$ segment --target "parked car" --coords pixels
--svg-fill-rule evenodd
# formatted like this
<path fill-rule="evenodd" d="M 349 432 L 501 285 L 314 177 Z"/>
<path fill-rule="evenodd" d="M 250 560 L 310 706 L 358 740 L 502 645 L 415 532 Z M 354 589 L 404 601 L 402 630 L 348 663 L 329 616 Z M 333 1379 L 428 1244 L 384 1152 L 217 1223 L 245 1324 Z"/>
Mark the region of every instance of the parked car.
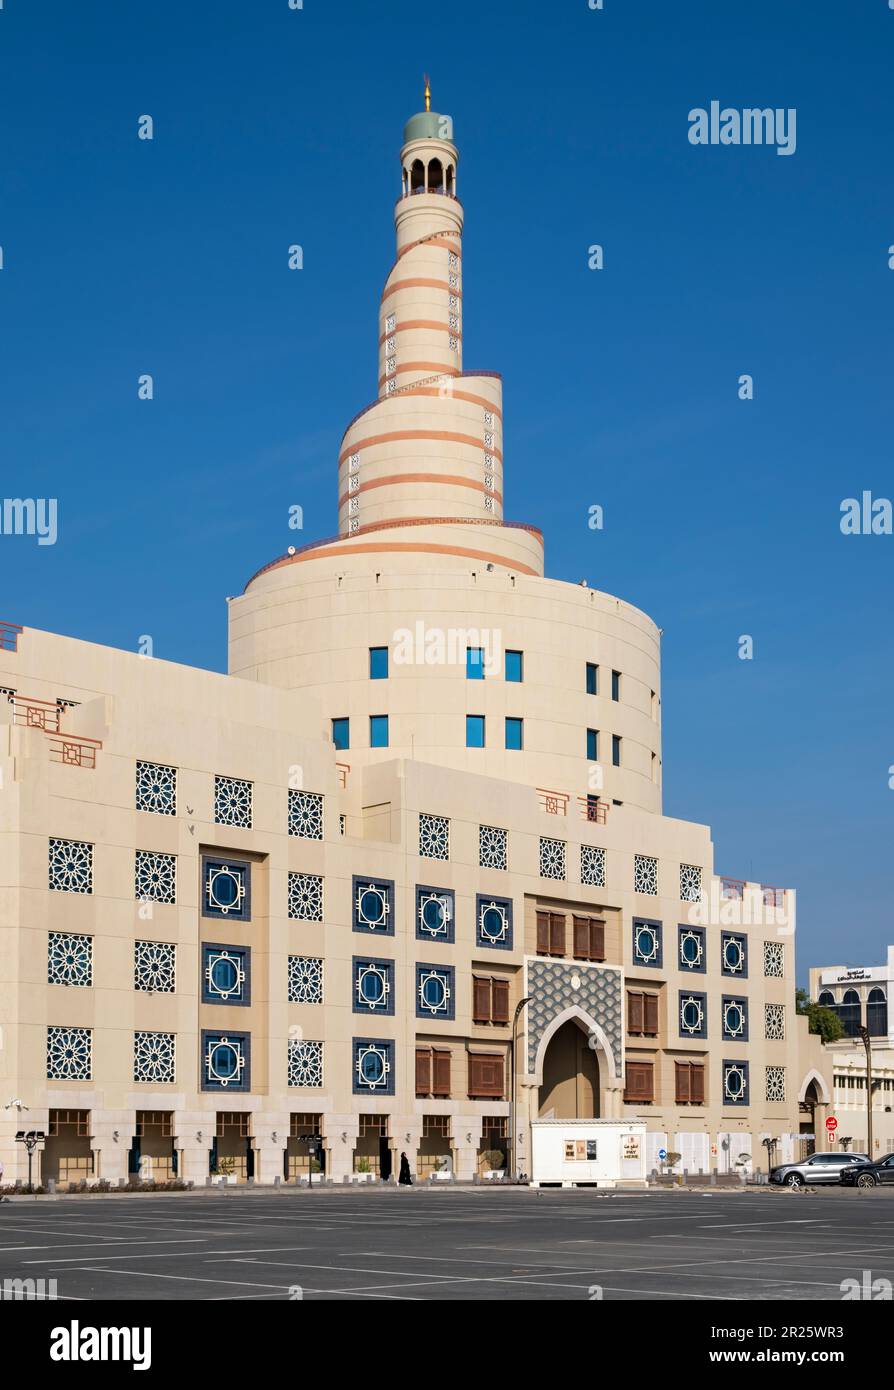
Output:
<path fill-rule="evenodd" d="M 876 1160 L 868 1160 L 841 1170 L 839 1181 L 844 1185 L 851 1185 L 863 1188 L 871 1187 L 881 1184 L 894 1184 L 894 1153 L 889 1153 Z"/>
<path fill-rule="evenodd" d="M 870 1162 L 868 1154 L 847 1152 L 833 1153 L 814 1153 L 803 1162 L 779 1165 L 771 1171 L 769 1182 L 794 1188 L 807 1185 L 838 1183 L 841 1172 L 845 1169 Z"/>

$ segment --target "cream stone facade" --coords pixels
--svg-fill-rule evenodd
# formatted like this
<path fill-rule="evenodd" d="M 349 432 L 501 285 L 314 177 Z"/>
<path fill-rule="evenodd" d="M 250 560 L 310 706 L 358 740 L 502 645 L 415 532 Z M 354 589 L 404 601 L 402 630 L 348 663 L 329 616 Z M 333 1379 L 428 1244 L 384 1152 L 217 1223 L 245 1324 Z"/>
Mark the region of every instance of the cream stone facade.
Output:
<path fill-rule="evenodd" d="M 804 1021 L 795 1019 L 795 892 L 716 875 L 709 828 L 662 815 L 660 631 L 648 616 L 608 593 L 544 578 L 543 539 L 537 527 L 503 519 L 503 394 L 499 375 L 463 372 L 462 227 L 452 122 L 427 109 L 409 121 L 402 150 L 396 260 L 387 278 L 378 319 L 378 398 L 349 425 L 337 453 L 339 535 L 274 559 L 229 604 L 229 675 L 214 674 L 5 623 L 0 629 L 0 1010 L 0 1151 L 8 1178 L 28 1176 L 19 1130 L 45 1132 L 37 1158 L 42 1179 L 122 1180 L 128 1173 L 269 1182 L 308 1174 L 310 1135 L 321 1135 L 317 1164 L 334 1181 L 389 1174 L 404 1151 L 418 1177 L 532 1171 L 532 1122 L 612 1120 L 627 1164 L 642 1134 L 646 1172 L 673 1151 L 687 1168 L 724 1171 L 765 1165 L 764 1140 L 790 1158 L 802 1128 Z"/>

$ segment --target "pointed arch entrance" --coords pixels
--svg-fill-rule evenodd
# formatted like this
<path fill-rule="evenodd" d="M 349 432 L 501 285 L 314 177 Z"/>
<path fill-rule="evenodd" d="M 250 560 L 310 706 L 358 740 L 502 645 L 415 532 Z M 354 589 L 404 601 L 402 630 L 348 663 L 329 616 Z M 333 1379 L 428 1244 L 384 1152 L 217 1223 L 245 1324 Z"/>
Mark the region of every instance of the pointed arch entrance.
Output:
<path fill-rule="evenodd" d="M 599 1067 L 593 1050 L 589 1045 L 589 1037 L 577 1019 L 567 1019 L 552 1035 L 547 1044 L 543 1059 L 542 1079 L 538 1093 L 538 1117 L 549 1119 L 557 1118 L 572 1119 L 598 1118 L 600 1114 L 600 1084 Z"/>

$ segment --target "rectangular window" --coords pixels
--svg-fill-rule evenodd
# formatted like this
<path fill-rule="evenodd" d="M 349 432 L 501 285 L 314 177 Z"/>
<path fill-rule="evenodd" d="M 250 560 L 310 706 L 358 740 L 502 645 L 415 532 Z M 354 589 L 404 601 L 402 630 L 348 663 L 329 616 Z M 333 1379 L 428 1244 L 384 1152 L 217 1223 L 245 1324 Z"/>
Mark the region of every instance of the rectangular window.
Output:
<path fill-rule="evenodd" d="M 628 990 L 627 995 L 627 1031 L 631 1036 L 658 1036 L 658 995 Z"/>
<path fill-rule="evenodd" d="M 349 718 L 332 718 L 332 742 L 337 750 L 346 750 L 350 747 Z"/>
<path fill-rule="evenodd" d="M 593 695 L 598 694 L 598 665 L 591 663 L 586 663 L 586 693 Z"/>
<path fill-rule="evenodd" d="M 565 914 L 538 911 L 536 915 L 536 949 L 538 955 L 565 956 Z"/>
<path fill-rule="evenodd" d="M 468 1094 L 470 1098 L 504 1098 L 504 1059 L 502 1055 L 468 1053 Z"/>
<path fill-rule="evenodd" d="M 505 721 L 505 745 L 508 750 L 522 750 L 523 746 L 523 719 L 517 718 L 507 717 Z"/>
<path fill-rule="evenodd" d="M 468 647 L 466 657 L 466 673 L 467 679 L 484 679 L 484 649 Z"/>
<path fill-rule="evenodd" d="M 675 1066 L 675 1100 L 677 1104 L 704 1104 L 705 1094 L 705 1068 L 703 1063 L 676 1061 Z"/>
<path fill-rule="evenodd" d="M 636 1103 L 650 1103 L 654 1101 L 654 1067 L 652 1063 L 627 1061 L 625 1071 L 625 1080 L 624 1101 Z"/>
<path fill-rule="evenodd" d="M 518 650 L 507 650 L 505 654 L 504 671 L 506 681 L 519 683 L 523 681 L 523 652 Z"/>
<path fill-rule="evenodd" d="M 573 954 L 576 959 L 580 959 L 601 962 L 605 960 L 605 924 L 603 920 L 584 916 L 573 915 Z"/>
<path fill-rule="evenodd" d="M 485 748 L 485 717 L 481 715 L 466 715 L 466 746 L 472 748 Z"/>
<path fill-rule="evenodd" d="M 621 748 L 622 742 L 621 737 L 617 735 L 612 735 L 612 765 L 617 767 L 621 765 Z"/>
<path fill-rule="evenodd" d="M 369 679 L 386 679 L 389 673 L 388 664 L 389 653 L 387 647 L 370 647 L 369 652 Z"/>
<path fill-rule="evenodd" d="M 477 1024 L 505 1024 L 509 1022 L 509 981 L 505 979 L 473 976 L 473 1022 Z"/>
<path fill-rule="evenodd" d="M 616 702 L 620 701 L 621 695 L 620 696 L 621 673 L 616 670 L 612 670 L 612 700 Z"/>
<path fill-rule="evenodd" d="M 387 715 L 370 716 L 370 748 L 387 748 L 389 744 L 389 723 Z"/>
<path fill-rule="evenodd" d="M 598 751 L 599 731 L 594 729 L 587 729 L 586 734 L 586 755 L 588 760 L 593 761 L 598 761 Z"/>

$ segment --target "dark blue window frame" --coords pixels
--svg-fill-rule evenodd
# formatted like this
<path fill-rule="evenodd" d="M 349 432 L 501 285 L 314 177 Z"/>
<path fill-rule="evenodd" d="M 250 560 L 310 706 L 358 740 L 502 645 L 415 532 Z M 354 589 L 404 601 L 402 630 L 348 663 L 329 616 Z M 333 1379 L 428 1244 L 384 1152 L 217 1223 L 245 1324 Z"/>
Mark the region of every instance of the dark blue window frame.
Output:
<path fill-rule="evenodd" d="M 679 969 L 687 974 L 705 974 L 707 967 L 707 945 L 705 929 L 700 927 L 692 927 L 680 924 L 678 928 L 678 959 Z M 690 936 L 694 937 L 701 943 L 701 962 L 697 964 L 690 964 L 683 957 L 683 940 Z"/>
<path fill-rule="evenodd" d="M 734 1042 L 747 1042 L 749 1038 L 749 1027 L 748 1004 L 747 998 L 737 995 L 723 995 L 721 1001 L 721 1017 L 722 1035 L 724 1040 Z M 727 1030 L 727 1006 L 736 1006 L 741 1011 L 743 1026 L 742 1031 L 738 1033 L 732 1033 Z"/>
<path fill-rule="evenodd" d="M 490 949 L 511 950 L 513 938 L 513 906 L 512 899 L 494 895 L 476 894 L 476 914 L 475 918 L 476 944 L 481 947 Z M 503 940 L 494 940 L 484 932 L 482 925 L 482 911 L 490 906 L 505 909 L 506 935 Z"/>
<path fill-rule="evenodd" d="M 687 990 L 681 990 L 678 995 L 678 1032 L 680 1037 L 684 1039 L 693 1038 L 704 1039 L 707 1035 L 707 994 L 703 992 Z M 692 1030 L 685 1028 L 683 1022 L 683 1013 L 684 1001 L 692 999 L 701 1005 L 702 1020 L 701 1025 L 698 1029 Z"/>
<path fill-rule="evenodd" d="M 251 920 L 251 862 L 217 854 L 202 856 L 201 865 L 201 915 L 223 922 L 246 922 Z M 237 906 L 227 906 L 222 901 L 222 888 L 231 874 L 242 884 L 243 891 Z"/>
<path fill-rule="evenodd" d="M 431 963 L 417 963 L 415 975 L 415 989 L 416 1017 L 421 1019 L 442 1020 L 455 1020 L 455 967 Z M 435 1012 L 423 1005 L 420 998 L 420 989 L 423 977 L 432 974 L 443 977 L 449 996 L 443 1009 Z"/>
<path fill-rule="evenodd" d="M 393 960 L 374 958 L 370 956 L 354 956 L 352 960 L 351 988 L 352 994 L 352 1012 L 365 1016 L 395 1016 L 395 964 Z M 361 1002 L 358 990 L 358 980 L 361 973 L 370 968 L 383 972 L 387 986 L 384 1004 L 371 1005 Z"/>
<path fill-rule="evenodd" d="M 632 920 L 632 946 L 633 962 L 635 967 L 654 968 L 658 969 L 663 968 L 663 928 L 660 920 L 637 917 Z M 640 931 L 645 928 L 655 929 L 657 952 L 654 958 L 648 960 L 637 954 L 638 938 Z"/>
<path fill-rule="evenodd" d="M 362 876 L 354 875 L 352 881 L 352 916 L 353 930 L 379 937 L 394 936 L 395 932 L 394 918 L 395 914 L 395 886 L 393 880 L 387 880 L 373 876 Z M 361 919 L 361 906 L 358 902 L 358 893 L 362 890 L 379 890 L 383 895 L 388 908 L 384 925 L 372 925 Z"/>
<path fill-rule="evenodd" d="M 417 939 L 448 944 L 455 943 L 455 897 L 454 890 L 424 885 L 416 885 L 415 934 Z M 422 925 L 422 912 L 424 903 L 434 896 L 446 899 L 449 917 L 445 930 L 434 934 Z"/>
<path fill-rule="evenodd" d="M 747 1106 L 750 1102 L 750 1087 L 749 1064 L 746 1060 L 723 1059 L 722 1063 L 721 1080 L 722 1093 L 721 1098 L 722 1106 Z M 741 1098 L 732 1098 L 727 1095 L 726 1082 L 728 1070 L 734 1067 L 742 1072 L 744 1077 L 744 1088 Z"/>
<path fill-rule="evenodd" d="M 201 977 L 202 1003 L 218 1006 L 244 1007 L 251 1004 L 251 947 L 230 943 L 218 943 L 202 941 Z M 206 974 L 209 964 L 209 959 L 215 955 L 219 956 L 223 952 L 238 960 L 239 966 L 245 974 L 238 997 L 223 998 L 220 993 L 213 992 Z"/>
<path fill-rule="evenodd" d="M 395 1044 L 392 1039 L 352 1038 L 351 1060 L 352 1072 L 352 1090 L 355 1095 L 393 1095 L 395 1091 Z M 372 1086 L 360 1084 L 358 1072 L 358 1062 L 362 1053 L 369 1049 L 375 1049 L 382 1052 L 385 1060 L 390 1066 L 382 1084 Z"/>
<path fill-rule="evenodd" d="M 721 973 L 726 976 L 738 979 L 748 979 L 748 952 L 747 939 L 742 933 L 734 932 L 722 932 L 721 937 Z M 726 946 L 729 941 L 739 942 L 742 952 L 742 968 L 737 970 L 728 968 L 726 960 Z"/>
<path fill-rule="evenodd" d="M 204 1091 L 213 1091 L 219 1094 L 251 1091 L 251 1033 L 222 1029 L 202 1029 L 201 1035 L 200 1078 L 200 1089 Z M 223 1045 L 227 1043 L 241 1045 L 244 1065 L 240 1079 L 236 1081 L 229 1081 L 225 1084 L 219 1080 L 209 1079 L 206 1059 L 210 1050 L 217 1044 Z"/>

